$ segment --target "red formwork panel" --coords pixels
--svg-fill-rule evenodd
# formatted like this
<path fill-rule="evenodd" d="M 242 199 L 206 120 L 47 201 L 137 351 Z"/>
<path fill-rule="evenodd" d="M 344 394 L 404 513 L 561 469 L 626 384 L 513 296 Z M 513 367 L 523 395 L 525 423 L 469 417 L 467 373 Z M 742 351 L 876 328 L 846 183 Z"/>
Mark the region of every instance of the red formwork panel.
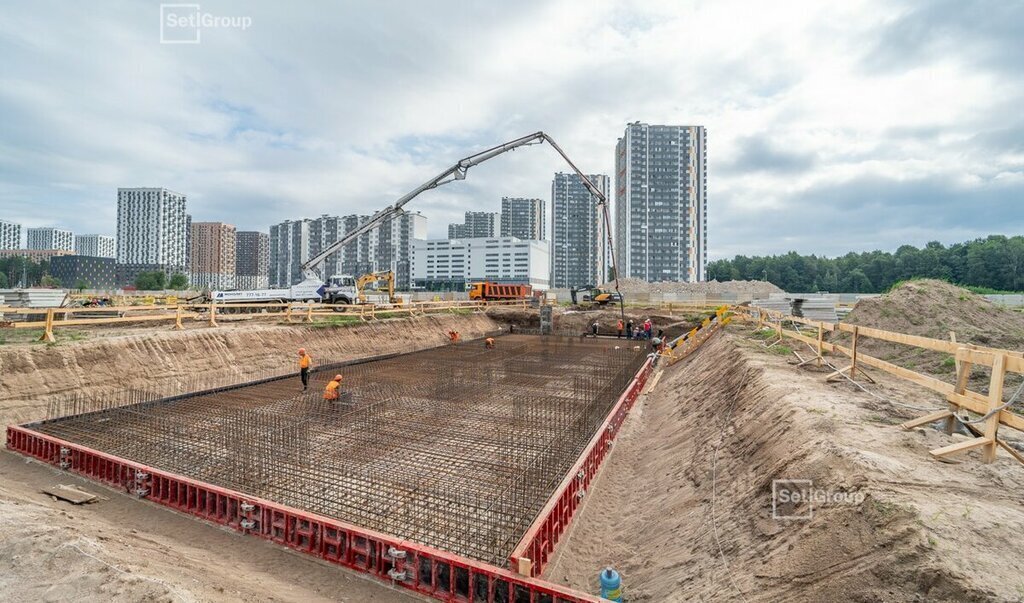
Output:
<path fill-rule="evenodd" d="M 653 356 L 645 362 L 611 410 L 601 427 L 595 434 L 576 462 L 560 484 L 514 550 L 509 560 L 512 569 L 525 575 L 539 576 L 550 559 L 559 540 L 585 496 L 590 484 L 607 454 L 623 422 L 639 396 L 653 368 Z"/>
<path fill-rule="evenodd" d="M 465 603 L 599 603 L 602 599 L 501 568 L 355 526 L 341 521 L 306 512 L 140 464 L 18 426 L 8 426 L 5 443 L 9 449 L 145 499 L 251 535 L 266 539 L 338 565 L 373 576 L 387 583 L 443 601 Z"/>

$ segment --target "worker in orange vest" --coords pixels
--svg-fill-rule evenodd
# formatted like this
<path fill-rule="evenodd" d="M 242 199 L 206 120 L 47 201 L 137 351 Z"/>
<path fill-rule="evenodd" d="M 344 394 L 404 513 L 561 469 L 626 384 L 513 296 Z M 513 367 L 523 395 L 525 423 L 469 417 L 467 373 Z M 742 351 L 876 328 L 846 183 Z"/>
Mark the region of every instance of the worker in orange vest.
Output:
<path fill-rule="evenodd" d="M 493 349 L 495 346 L 495 339 L 492 337 L 487 337 L 485 340 L 485 345 L 486 349 Z"/>
<path fill-rule="evenodd" d="M 300 376 L 304 391 L 308 390 L 309 373 L 311 365 L 311 358 L 303 347 L 298 350 L 299 360 Z"/>
<path fill-rule="evenodd" d="M 339 373 L 327 384 L 323 395 L 323 399 L 329 401 L 335 401 L 339 399 L 340 395 L 339 389 L 343 378 Z"/>
<path fill-rule="evenodd" d="M 617 338 L 622 338 L 623 335 L 624 325 L 623 321 L 620 318 L 617 322 Z"/>
<path fill-rule="evenodd" d="M 455 344 L 459 343 L 460 336 L 459 332 L 454 330 L 450 330 L 448 334 L 449 335 L 450 343 Z"/>

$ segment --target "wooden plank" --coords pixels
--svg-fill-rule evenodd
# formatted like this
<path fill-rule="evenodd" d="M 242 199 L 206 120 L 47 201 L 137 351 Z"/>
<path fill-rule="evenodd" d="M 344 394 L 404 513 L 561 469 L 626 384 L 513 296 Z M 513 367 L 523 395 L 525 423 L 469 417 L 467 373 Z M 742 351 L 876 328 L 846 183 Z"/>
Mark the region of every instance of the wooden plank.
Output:
<path fill-rule="evenodd" d="M 988 411 L 988 402 L 984 397 L 977 393 L 968 391 L 965 395 L 960 395 L 953 392 L 947 396 L 948 400 L 955 403 L 960 406 L 978 414 L 985 415 Z M 999 419 L 1001 423 L 1010 427 L 1024 432 L 1024 417 L 1005 409 L 999 412 Z M 981 397 L 981 401 L 977 400 Z"/>
<path fill-rule="evenodd" d="M 98 496 L 89 492 L 79 489 L 72 485 L 55 485 L 49 487 L 43 488 L 42 492 L 71 503 L 77 505 L 94 502 L 98 499 Z"/>
<path fill-rule="evenodd" d="M 964 452 L 990 443 L 990 440 L 984 437 L 980 437 L 969 440 L 966 440 L 930 451 L 931 455 L 937 458 L 943 457 Z"/>
<path fill-rule="evenodd" d="M 1002 354 L 996 356 L 991 373 L 989 389 L 989 404 L 988 413 L 995 413 L 985 423 L 984 437 L 991 442 L 986 446 L 983 453 L 983 462 L 988 463 L 994 462 L 996 455 L 996 443 L 1000 421 L 999 413 L 995 412 L 1003 403 L 1003 394 L 1006 370 L 1005 366 L 1006 356 Z"/>
<path fill-rule="evenodd" d="M 901 429 L 908 430 L 940 420 L 953 417 L 953 412 L 947 409 L 934 412 L 924 416 L 906 422 L 900 425 Z"/>

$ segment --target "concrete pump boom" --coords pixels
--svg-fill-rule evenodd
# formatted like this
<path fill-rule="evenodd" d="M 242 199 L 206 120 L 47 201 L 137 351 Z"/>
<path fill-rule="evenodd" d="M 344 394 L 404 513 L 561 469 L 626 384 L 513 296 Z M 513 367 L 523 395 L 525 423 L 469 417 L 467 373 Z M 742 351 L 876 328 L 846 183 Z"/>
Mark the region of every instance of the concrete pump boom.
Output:
<path fill-rule="evenodd" d="M 624 304 L 619 288 L 618 273 L 611 232 L 610 215 L 606 196 L 594 184 L 569 158 L 559 145 L 546 133 L 539 131 L 532 134 L 498 145 L 462 159 L 430 180 L 409 192 L 387 207 L 377 212 L 363 224 L 359 226 L 300 266 L 306 280 L 319 278 L 314 269 L 330 255 L 385 221 L 401 213 L 404 205 L 422 193 L 453 181 L 465 179 L 469 169 L 506 152 L 514 150 L 519 147 L 546 142 L 551 145 L 579 177 L 592 196 L 596 197 L 605 225 L 615 281 L 615 288 L 620 300 L 620 312 L 624 315 Z"/>

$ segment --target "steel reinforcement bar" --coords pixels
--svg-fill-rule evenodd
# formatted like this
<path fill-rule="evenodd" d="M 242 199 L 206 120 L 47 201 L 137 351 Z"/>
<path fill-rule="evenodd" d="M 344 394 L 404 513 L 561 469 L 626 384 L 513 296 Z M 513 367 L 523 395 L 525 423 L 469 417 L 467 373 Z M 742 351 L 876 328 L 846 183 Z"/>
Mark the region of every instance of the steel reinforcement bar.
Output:
<path fill-rule="evenodd" d="M 396 586 L 447 602 L 472 603 L 597 603 L 602 599 L 557 585 L 517 574 L 508 570 L 332 519 L 161 470 L 101 452 L 19 426 L 8 426 L 6 446 L 10 449 L 139 497 L 238 531 L 274 542 L 334 564 L 367 574 Z"/>
<path fill-rule="evenodd" d="M 551 557 L 559 540 L 567 528 L 606 456 L 623 422 L 639 396 L 653 368 L 652 356 L 642 366 L 609 413 L 607 417 L 581 454 L 579 458 L 551 496 L 541 512 L 525 533 L 509 559 L 511 569 L 524 576 L 539 576 Z"/>

